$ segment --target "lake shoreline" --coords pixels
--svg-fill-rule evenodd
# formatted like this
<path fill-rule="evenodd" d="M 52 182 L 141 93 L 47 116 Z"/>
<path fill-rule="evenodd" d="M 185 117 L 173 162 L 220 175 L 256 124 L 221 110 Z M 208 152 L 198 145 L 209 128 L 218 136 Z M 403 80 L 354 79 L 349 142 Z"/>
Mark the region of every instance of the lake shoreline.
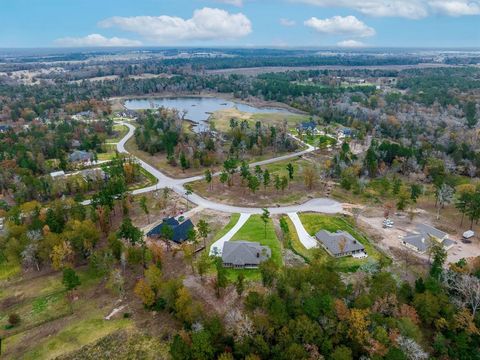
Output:
<path fill-rule="evenodd" d="M 232 93 L 203 92 L 197 93 L 181 93 L 163 92 L 161 93 L 155 93 L 142 95 L 138 95 L 114 97 L 108 99 L 112 105 L 112 110 L 117 111 L 127 110 L 125 103 L 128 100 L 140 100 L 145 99 L 145 100 L 157 98 L 159 99 L 164 98 L 166 99 L 171 98 L 216 98 L 234 102 L 259 108 L 276 108 L 288 111 L 294 114 L 300 115 L 304 115 L 308 113 L 292 107 L 284 103 L 264 100 L 253 97 L 246 99 L 235 98 Z"/>

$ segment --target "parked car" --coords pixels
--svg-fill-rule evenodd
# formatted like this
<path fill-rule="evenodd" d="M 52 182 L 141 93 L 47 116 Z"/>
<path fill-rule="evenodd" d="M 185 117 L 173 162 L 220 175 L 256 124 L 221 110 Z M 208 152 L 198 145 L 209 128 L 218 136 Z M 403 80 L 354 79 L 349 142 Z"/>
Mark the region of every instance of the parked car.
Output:
<path fill-rule="evenodd" d="M 393 220 L 387 219 L 386 218 L 383 222 L 383 228 L 393 228 L 394 224 Z"/>

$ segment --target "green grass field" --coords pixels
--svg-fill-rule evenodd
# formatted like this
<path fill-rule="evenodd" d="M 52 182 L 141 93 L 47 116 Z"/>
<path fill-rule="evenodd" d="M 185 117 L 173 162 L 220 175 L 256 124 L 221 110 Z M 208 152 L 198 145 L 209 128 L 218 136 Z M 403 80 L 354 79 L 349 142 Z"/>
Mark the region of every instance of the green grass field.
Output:
<path fill-rule="evenodd" d="M 322 229 L 332 232 L 340 230 L 347 231 L 360 242 L 363 244 L 368 255 L 367 259 L 356 259 L 352 257 L 344 257 L 335 260 L 339 270 L 346 272 L 352 272 L 357 270 L 359 266 L 373 259 L 377 261 L 385 257 L 370 243 L 369 239 L 355 228 L 351 219 L 337 216 L 331 216 L 319 214 L 308 213 L 298 214 L 308 234 L 313 235 L 317 232 Z M 323 259 L 328 259 L 332 257 L 327 252 L 322 249 L 306 250 L 300 242 L 292 239 L 292 244 L 296 252 L 310 259 L 316 258 Z"/>
<path fill-rule="evenodd" d="M 4 290 L 0 294 L 0 301 L 8 301 L 13 304 L 3 309 L 0 315 L 0 335 L 3 339 L 2 349 L 5 359 L 49 359 L 76 350 L 113 332 L 132 326 L 132 319 L 103 320 L 110 308 L 109 304 L 114 302 L 115 298 L 111 298 L 101 284 L 102 279 L 95 274 L 84 269 L 76 270 L 82 284 L 78 288 L 79 298 L 70 304 L 67 298 L 62 281 L 62 274 L 58 272 L 53 274 L 25 280 L 20 277 L 7 283 Z M 20 315 L 20 324 L 10 329 L 6 328 L 8 316 L 13 313 Z M 100 285 L 103 291 L 100 295 L 92 296 Z"/>

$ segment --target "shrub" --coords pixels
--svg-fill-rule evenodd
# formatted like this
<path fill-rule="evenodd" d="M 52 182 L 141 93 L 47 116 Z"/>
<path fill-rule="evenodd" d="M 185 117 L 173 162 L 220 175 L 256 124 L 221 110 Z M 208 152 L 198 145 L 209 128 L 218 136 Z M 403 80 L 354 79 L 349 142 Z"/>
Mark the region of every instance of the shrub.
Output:
<path fill-rule="evenodd" d="M 15 313 L 13 313 L 9 315 L 8 322 L 11 327 L 15 327 L 16 326 L 20 323 L 21 320 L 19 315 Z"/>

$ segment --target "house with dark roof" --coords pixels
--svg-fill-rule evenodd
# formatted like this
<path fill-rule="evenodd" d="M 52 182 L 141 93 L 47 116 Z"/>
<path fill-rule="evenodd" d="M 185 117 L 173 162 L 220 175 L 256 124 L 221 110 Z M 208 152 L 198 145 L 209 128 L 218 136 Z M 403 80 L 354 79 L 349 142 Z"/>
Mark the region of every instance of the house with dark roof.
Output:
<path fill-rule="evenodd" d="M 167 218 L 163 219 L 162 223 L 156 226 L 147 233 L 147 237 L 156 238 L 162 237 L 164 233 L 164 229 L 166 226 L 170 226 L 173 232 L 172 241 L 176 243 L 181 243 L 187 240 L 189 232 L 194 226 L 190 219 L 188 219 L 181 223 L 175 218 L 171 217 L 172 218 Z"/>
<path fill-rule="evenodd" d="M 344 231 L 337 231 L 336 233 L 332 233 L 326 230 L 320 230 L 315 235 L 317 239 L 323 248 L 332 256 L 337 257 L 341 257 L 350 256 L 362 258 L 367 256 L 364 246 L 350 234 Z"/>
<path fill-rule="evenodd" d="M 453 247 L 456 244 L 455 241 L 448 239 L 448 234 L 429 225 L 419 223 L 416 226 L 416 231 L 407 233 L 402 239 L 402 244 L 407 247 L 417 252 L 421 253 L 425 253 L 434 241 L 443 245 L 443 246 L 447 251 Z"/>
<path fill-rule="evenodd" d="M 304 122 L 300 123 L 297 127 L 297 131 L 300 132 L 308 131 L 313 132 L 317 132 L 317 123 L 313 121 L 308 121 L 310 122 Z"/>
<path fill-rule="evenodd" d="M 92 161 L 94 157 L 92 153 L 86 151 L 80 150 L 74 150 L 68 157 L 69 162 L 76 163 L 86 163 Z"/>
<path fill-rule="evenodd" d="M 271 250 L 268 246 L 263 246 L 256 242 L 240 241 L 226 241 L 223 246 L 222 257 L 223 266 L 227 268 L 238 268 L 253 269 L 258 268 L 261 262 L 268 260 L 271 256 Z"/>

